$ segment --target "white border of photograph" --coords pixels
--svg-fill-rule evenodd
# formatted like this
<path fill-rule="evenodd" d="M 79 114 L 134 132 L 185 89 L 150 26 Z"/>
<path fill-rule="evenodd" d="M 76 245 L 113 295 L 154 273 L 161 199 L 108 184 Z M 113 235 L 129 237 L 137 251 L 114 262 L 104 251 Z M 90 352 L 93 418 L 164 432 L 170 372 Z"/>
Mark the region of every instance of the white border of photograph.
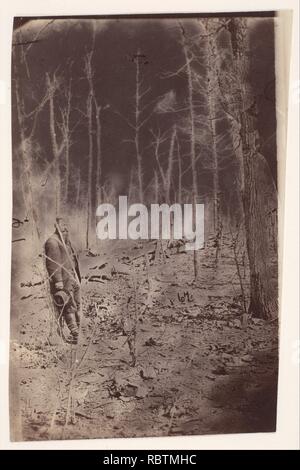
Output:
<path fill-rule="evenodd" d="M 300 352 L 299 329 L 299 5 L 298 0 L 214 0 L 208 1 L 151 0 L 151 2 L 111 0 L 105 3 L 94 0 L 83 2 L 76 0 L 51 0 L 47 2 L 39 0 L 12 0 L 0 3 L 0 218 L 1 222 L 0 243 L 0 298 L 1 302 L 0 325 L 0 449 L 167 449 L 299 449 L 299 358 Z M 281 240 L 279 249 L 280 273 L 280 357 L 277 431 L 273 433 L 147 438 L 108 439 L 11 443 L 9 439 L 9 410 L 8 387 L 9 355 L 11 233 L 12 201 L 11 117 L 10 80 L 11 48 L 13 16 L 43 16 L 153 14 L 258 11 L 283 10 L 282 19 L 279 23 L 276 40 L 278 61 L 276 65 L 277 83 L 277 101 L 278 145 L 279 159 L 286 164 L 279 167 L 279 184 L 280 192 L 279 209 Z M 286 135 L 285 122 L 288 122 L 286 146 Z M 288 58 L 291 53 L 290 68 Z"/>

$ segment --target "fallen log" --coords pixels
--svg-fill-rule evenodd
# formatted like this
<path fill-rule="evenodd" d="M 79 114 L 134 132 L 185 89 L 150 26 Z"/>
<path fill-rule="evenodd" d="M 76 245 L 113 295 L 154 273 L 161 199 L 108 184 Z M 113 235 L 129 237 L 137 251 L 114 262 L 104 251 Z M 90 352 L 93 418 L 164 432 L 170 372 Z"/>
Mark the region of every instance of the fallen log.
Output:
<path fill-rule="evenodd" d="M 91 270 L 99 269 L 100 270 L 106 267 L 108 263 L 106 262 L 100 265 L 96 265 L 92 267 L 88 268 Z"/>
<path fill-rule="evenodd" d="M 130 259 L 130 262 L 132 262 L 140 258 L 145 256 L 146 255 L 154 255 L 155 251 L 156 250 L 149 250 L 151 251 L 144 252 L 141 254 L 135 257 Z"/>
<path fill-rule="evenodd" d="M 84 279 L 87 279 L 88 282 L 99 282 L 104 284 L 105 283 L 102 279 L 102 275 L 96 275 L 90 276 L 86 275 L 85 277 L 84 275 Z"/>
<path fill-rule="evenodd" d="M 92 417 L 85 414 L 81 412 L 77 411 L 75 411 L 75 415 L 81 417 L 85 418 L 86 419 L 91 420 L 92 418 Z"/>
<path fill-rule="evenodd" d="M 42 281 L 40 281 L 33 283 L 30 281 L 28 282 L 22 282 L 20 283 L 20 287 L 33 287 L 39 285 L 43 284 L 42 283 Z"/>

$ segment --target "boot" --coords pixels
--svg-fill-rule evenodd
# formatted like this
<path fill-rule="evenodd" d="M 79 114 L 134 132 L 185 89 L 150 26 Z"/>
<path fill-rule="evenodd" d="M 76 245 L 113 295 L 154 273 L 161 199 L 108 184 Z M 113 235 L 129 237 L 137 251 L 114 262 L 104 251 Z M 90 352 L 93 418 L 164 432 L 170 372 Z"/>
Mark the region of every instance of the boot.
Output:
<path fill-rule="evenodd" d="M 79 332 L 78 326 L 75 318 L 75 314 L 73 313 L 66 313 L 64 316 L 65 321 L 70 331 L 71 335 L 71 337 L 68 342 L 70 342 L 73 344 L 77 344 L 78 340 L 78 336 Z"/>

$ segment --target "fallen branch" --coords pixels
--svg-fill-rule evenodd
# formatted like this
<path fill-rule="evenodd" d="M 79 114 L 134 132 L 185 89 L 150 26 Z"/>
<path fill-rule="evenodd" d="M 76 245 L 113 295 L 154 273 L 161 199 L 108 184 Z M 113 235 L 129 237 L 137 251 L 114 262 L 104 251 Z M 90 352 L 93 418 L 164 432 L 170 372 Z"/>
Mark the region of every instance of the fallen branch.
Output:
<path fill-rule="evenodd" d="M 106 267 L 108 263 L 106 262 L 100 265 L 96 265 L 92 267 L 88 268 L 91 270 L 99 269 L 100 270 Z"/>
<path fill-rule="evenodd" d="M 136 260 L 145 256 L 146 255 L 153 255 L 155 254 L 155 250 L 151 250 L 147 252 L 144 252 L 141 254 L 135 257 L 130 259 L 130 262 L 132 262 Z"/>
<path fill-rule="evenodd" d="M 22 282 L 20 283 L 20 287 L 33 287 L 38 285 L 42 285 L 44 283 L 41 281 L 33 283 L 30 281 L 28 282 Z"/>
<path fill-rule="evenodd" d="M 85 418 L 89 420 L 93 419 L 92 418 L 92 417 L 85 414 L 81 412 L 77 411 L 75 411 L 75 415 L 81 417 Z"/>
<path fill-rule="evenodd" d="M 103 279 L 102 280 L 102 275 L 97 275 L 87 276 L 89 275 L 85 276 L 84 277 L 85 280 L 86 278 L 88 282 L 99 282 L 104 284 L 105 283 Z"/>

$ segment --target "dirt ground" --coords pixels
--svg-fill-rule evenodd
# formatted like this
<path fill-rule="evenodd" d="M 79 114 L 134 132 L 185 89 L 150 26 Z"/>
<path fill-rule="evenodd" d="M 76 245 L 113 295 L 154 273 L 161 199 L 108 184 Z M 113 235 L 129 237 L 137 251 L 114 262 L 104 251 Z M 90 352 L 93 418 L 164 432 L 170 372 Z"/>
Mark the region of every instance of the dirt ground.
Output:
<path fill-rule="evenodd" d="M 260 432 L 270 432 L 276 429 L 277 370 L 278 346 L 277 341 L 278 321 L 268 322 L 242 316 L 243 310 L 240 281 L 237 273 L 230 237 L 224 235 L 217 267 L 215 263 L 216 250 L 212 239 L 199 254 L 199 280 L 193 283 L 193 253 L 167 249 L 167 259 L 152 260 L 153 242 L 116 241 L 102 244 L 99 253 L 82 253 L 80 257 L 82 273 L 85 277 L 82 287 L 83 315 L 75 374 L 73 378 L 70 422 L 66 425 L 70 383 L 70 367 L 75 355 L 74 346 L 64 343 L 57 334 L 50 316 L 43 285 L 33 285 L 41 280 L 35 265 L 31 279 L 23 279 L 21 271 L 13 280 L 19 284 L 13 296 L 12 313 L 12 331 L 19 331 L 11 336 L 11 411 L 14 439 L 34 440 L 157 436 Z M 249 290 L 247 263 L 240 258 L 241 277 L 246 295 Z M 274 278 L 276 269 L 270 268 Z"/>

